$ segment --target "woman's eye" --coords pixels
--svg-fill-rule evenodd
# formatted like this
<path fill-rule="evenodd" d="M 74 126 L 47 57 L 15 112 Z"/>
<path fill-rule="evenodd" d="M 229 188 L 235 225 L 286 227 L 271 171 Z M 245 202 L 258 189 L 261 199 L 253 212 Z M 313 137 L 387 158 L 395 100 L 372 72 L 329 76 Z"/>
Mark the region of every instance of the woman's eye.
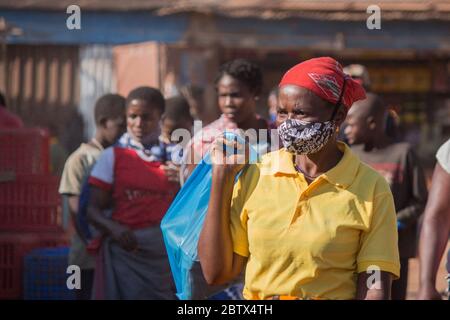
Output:
<path fill-rule="evenodd" d="M 136 115 L 132 114 L 128 116 L 129 118 L 134 119 L 138 116 Z"/>
<path fill-rule="evenodd" d="M 297 115 L 304 115 L 304 112 L 301 110 L 294 110 L 294 114 Z"/>

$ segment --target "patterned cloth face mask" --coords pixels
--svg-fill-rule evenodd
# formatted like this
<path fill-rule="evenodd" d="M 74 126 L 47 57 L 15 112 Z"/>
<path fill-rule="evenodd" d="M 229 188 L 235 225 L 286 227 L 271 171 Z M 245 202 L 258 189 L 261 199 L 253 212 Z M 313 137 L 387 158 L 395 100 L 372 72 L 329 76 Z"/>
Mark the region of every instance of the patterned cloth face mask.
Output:
<path fill-rule="evenodd" d="M 339 108 L 343 94 L 345 90 L 346 82 L 345 77 L 344 79 L 343 86 L 338 100 L 334 107 L 333 113 L 329 121 L 323 122 L 310 122 L 294 119 L 288 119 L 278 127 L 278 133 L 282 142 L 284 147 L 290 152 L 299 155 L 304 155 L 317 153 L 319 151 L 325 146 L 336 130 L 336 125 L 334 118 Z"/>
<path fill-rule="evenodd" d="M 320 151 L 333 135 L 336 129 L 336 125 L 334 121 L 320 122 L 308 122 L 295 119 L 288 119 L 279 126 L 278 132 L 284 147 L 290 152 L 299 155 L 312 154 Z"/>

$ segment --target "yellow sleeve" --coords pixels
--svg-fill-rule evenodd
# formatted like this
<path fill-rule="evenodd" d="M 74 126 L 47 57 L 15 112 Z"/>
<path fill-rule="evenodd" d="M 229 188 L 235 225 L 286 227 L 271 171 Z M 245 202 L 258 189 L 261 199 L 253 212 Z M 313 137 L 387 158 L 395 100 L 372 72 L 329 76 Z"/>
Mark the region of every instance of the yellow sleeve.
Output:
<path fill-rule="evenodd" d="M 231 233 L 233 241 L 233 248 L 234 252 L 244 257 L 248 257 L 249 255 L 247 225 L 248 216 L 247 216 L 245 208 L 246 194 L 246 188 L 244 187 L 245 171 L 240 177 L 236 183 L 234 187 L 233 192 L 230 213 L 230 225 Z"/>
<path fill-rule="evenodd" d="M 372 213 L 369 229 L 362 234 L 360 250 L 357 257 L 357 273 L 367 272 L 368 268 L 378 268 L 383 271 L 393 274 L 397 279 L 400 275 L 400 264 L 398 246 L 398 239 L 396 215 L 393 198 L 388 186 L 383 183 L 382 187 L 385 191 L 377 194 L 373 200 Z"/>

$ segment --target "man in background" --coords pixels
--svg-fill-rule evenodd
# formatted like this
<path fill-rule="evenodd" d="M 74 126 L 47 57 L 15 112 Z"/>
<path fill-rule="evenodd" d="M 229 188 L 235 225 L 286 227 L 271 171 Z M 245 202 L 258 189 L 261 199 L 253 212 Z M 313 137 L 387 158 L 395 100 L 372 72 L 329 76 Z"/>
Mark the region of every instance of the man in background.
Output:
<path fill-rule="evenodd" d="M 393 282 L 392 293 L 392 300 L 402 300 L 406 298 L 408 274 L 408 263 L 409 259 L 416 256 L 417 242 L 417 226 L 418 220 L 424 209 L 427 198 L 427 191 L 424 173 L 417 157 L 411 146 L 407 143 L 395 143 L 386 133 L 385 129 L 387 113 L 385 106 L 379 97 L 372 93 L 367 93 L 367 99 L 356 102 L 349 112 L 347 118 L 347 125 L 345 129 L 345 134 L 354 151 L 360 158 L 364 162 L 371 166 L 385 177 L 390 186 L 394 199 L 397 215 L 401 269 L 400 279 Z"/>
<path fill-rule="evenodd" d="M 116 94 L 106 94 L 97 100 L 94 111 L 94 115 L 96 126 L 96 131 L 95 135 L 89 142 L 80 144 L 80 147 L 71 154 L 65 164 L 59 188 L 59 193 L 67 198 L 70 212 L 76 231 L 72 239 L 69 257 L 69 265 L 76 265 L 80 267 L 81 271 L 81 289 L 76 292 L 78 300 L 89 300 L 91 297 L 91 293 L 94 276 L 95 258 L 89 255 L 86 249 L 86 240 L 83 233 L 79 228 L 77 217 L 79 213 L 80 201 L 80 196 L 92 169 L 97 160 L 104 149 L 114 144 L 117 140 L 125 131 L 126 126 L 125 111 L 125 98 Z"/>

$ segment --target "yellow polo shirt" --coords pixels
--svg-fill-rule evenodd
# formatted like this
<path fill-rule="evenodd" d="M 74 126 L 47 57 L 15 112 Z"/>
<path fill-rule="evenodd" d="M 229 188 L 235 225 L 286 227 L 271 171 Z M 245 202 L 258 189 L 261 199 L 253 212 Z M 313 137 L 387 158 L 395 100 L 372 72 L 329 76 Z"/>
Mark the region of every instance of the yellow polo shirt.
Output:
<path fill-rule="evenodd" d="M 339 143 L 339 147 L 345 154 L 335 167 L 317 178 L 309 186 L 301 173 L 295 171 L 292 154 L 283 149 L 265 155 L 260 163 L 249 166 L 243 173 L 234 188 L 231 209 L 231 229 L 235 253 L 248 258 L 243 295 L 247 299 L 262 299 L 277 295 L 285 295 L 308 299 L 355 299 L 357 274 L 374 267 L 398 277 L 400 268 L 398 248 L 396 216 L 393 199 L 389 186 L 382 176 L 365 164 L 343 143 Z"/>

